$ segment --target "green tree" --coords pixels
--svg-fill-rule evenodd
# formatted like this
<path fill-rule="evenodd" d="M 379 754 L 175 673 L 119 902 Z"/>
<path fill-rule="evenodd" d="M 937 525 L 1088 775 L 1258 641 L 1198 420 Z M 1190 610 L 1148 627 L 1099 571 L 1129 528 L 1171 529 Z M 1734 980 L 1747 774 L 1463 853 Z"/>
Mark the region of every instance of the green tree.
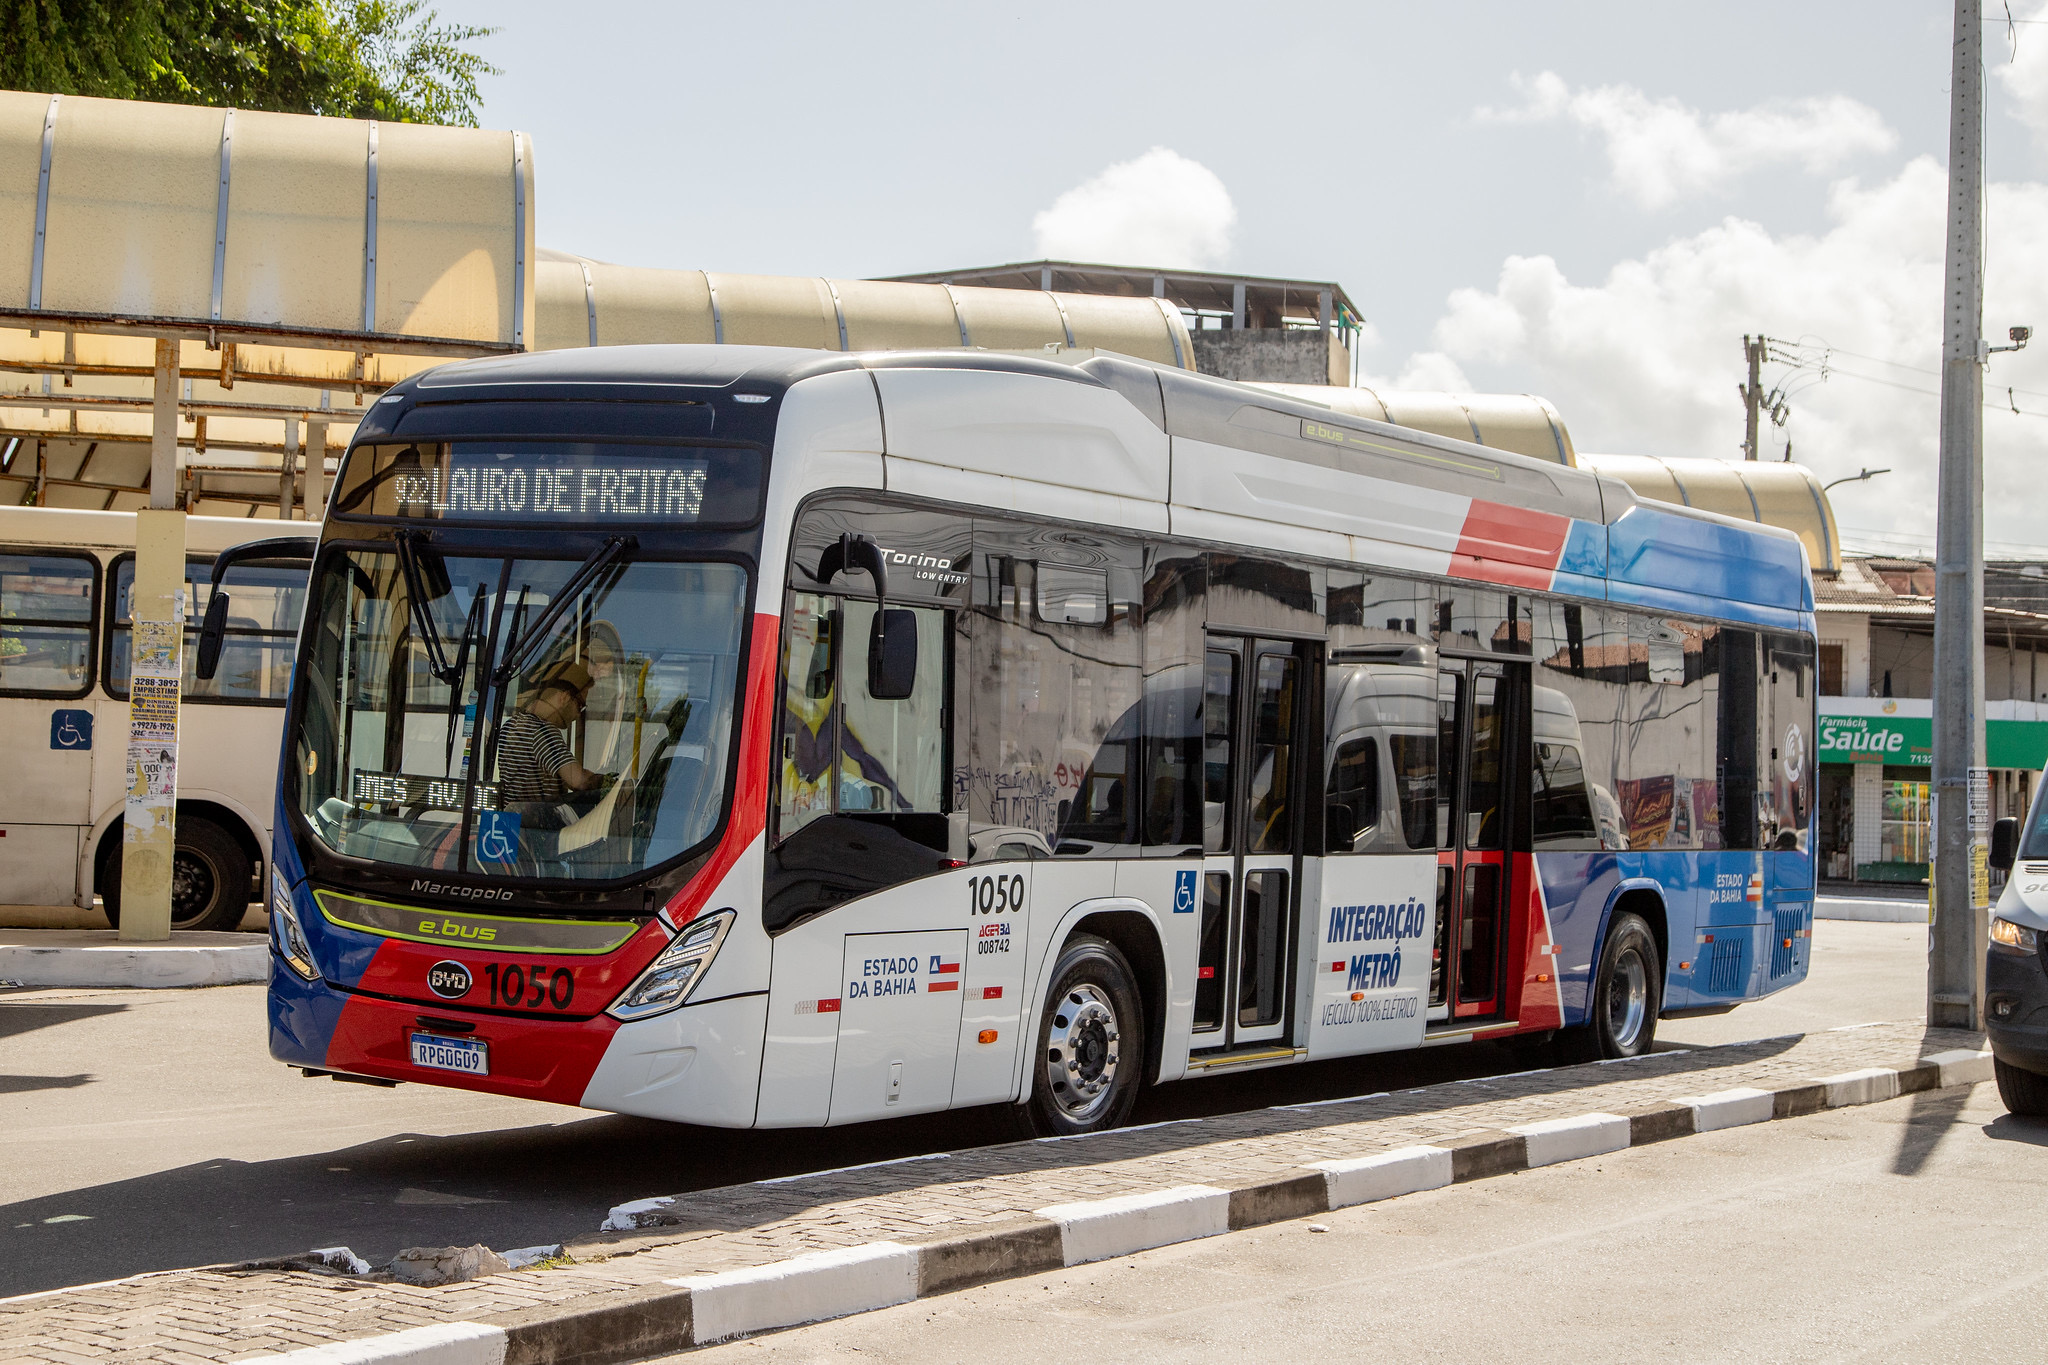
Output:
<path fill-rule="evenodd" d="M 499 71 L 468 46 L 496 29 L 443 24 L 423 0 L 0 0 L 0 87 L 387 120 L 475 126 L 481 102 L 477 79 Z"/>

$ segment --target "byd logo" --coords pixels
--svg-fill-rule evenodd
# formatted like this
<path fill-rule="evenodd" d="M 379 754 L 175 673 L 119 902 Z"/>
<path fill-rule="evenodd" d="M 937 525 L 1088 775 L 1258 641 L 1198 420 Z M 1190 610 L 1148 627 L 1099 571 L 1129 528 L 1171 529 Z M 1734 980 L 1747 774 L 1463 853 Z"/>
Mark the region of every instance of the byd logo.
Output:
<path fill-rule="evenodd" d="M 429 969 L 426 978 L 429 989 L 442 998 L 452 1000 L 460 999 L 468 993 L 473 983 L 471 973 L 464 964 L 445 959 Z"/>

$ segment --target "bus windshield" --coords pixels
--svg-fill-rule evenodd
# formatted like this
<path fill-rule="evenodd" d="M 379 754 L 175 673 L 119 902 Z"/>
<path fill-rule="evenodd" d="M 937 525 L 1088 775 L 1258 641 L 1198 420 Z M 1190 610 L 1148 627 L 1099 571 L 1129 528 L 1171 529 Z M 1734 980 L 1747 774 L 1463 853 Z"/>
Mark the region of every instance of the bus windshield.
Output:
<path fill-rule="evenodd" d="M 615 880 L 668 861 L 712 837 L 723 809 L 746 603 L 745 571 L 729 562 L 637 562 L 619 541 L 584 560 L 450 554 L 401 538 L 396 548 L 343 549 L 326 557 L 315 583 L 300 715 L 291 751 L 299 810 L 321 842 L 337 853 L 403 866 L 525 879 Z"/>

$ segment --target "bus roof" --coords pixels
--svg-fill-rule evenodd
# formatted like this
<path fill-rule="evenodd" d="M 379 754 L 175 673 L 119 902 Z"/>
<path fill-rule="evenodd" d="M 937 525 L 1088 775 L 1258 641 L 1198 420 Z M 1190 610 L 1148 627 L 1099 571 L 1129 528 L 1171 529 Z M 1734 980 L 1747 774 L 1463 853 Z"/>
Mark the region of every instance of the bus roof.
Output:
<path fill-rule="evenodd" d="M 1251 386 L 1101 352 L 1071 364 L 1054 357 L 965 350 L 852 353 L 725 345 L 613 346 L 486 358 L 445 365 L 391 389 L 363 420 L 361 438 L 397 433 L 414 407 L 511 399 L 719 403 L 740 389 L 773 396 L 815 376 L 858 369 L 875 373 L 882 404 L 891 413 L 926 389 L 891 380 L 891 371 L 978 372 L 1109 389 L 1173 442 L 1128 455 L 1166 463 L 1152 486 L 1171 489 L 1171 506 L 1323 529 L 1422 554 L 1444 576 L 1794 629 L 1814 607 L 1805 551 L 1793 532 L 1640 497 L 1619 479 L 1329 409 Z M 1215 447 L 1259 457 L 1221 481 L 1179 476 L 1174 469 Z M 1087 490 L 1099 457 L 1092 446 L 1067 470 L 1049 449 L 1046 481 Z M 893 415 L 882 425 L 889 448 L 909 425 Z M 1405 554 L 1388 567 L 1412 568 L 1416 560 Z M 1099 491 L 1129 497 L 1128 488 L 1105 485 Z M 1039 420 L 1058 421 L 1055 404 Z"/>

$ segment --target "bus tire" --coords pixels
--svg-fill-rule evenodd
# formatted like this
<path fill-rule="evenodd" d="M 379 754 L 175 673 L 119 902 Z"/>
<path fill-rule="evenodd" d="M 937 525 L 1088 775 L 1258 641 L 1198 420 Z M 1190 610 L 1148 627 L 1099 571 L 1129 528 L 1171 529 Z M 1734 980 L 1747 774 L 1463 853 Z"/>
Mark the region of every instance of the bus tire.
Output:
<path fill-rule="evenodd" d="M 231 834 L 204 818 L 188 817 L 178 822 L 172 884 L 172 929 L 183 931 L 231 930 L 237 928 L 247 911 L 252 866 L 248 855 Z M 105 844 L 97 864 L 96 883 L 109 924 L 119 929 L 123 839 L 118 827 Z"/>
<path fill-rule="evenodd" d="M 1994 1056 L 1993 1061 L 1994 1076 L 2001 1101 L 2011 1114 L 2024 1117 L 2048 1117 L 2048 1078 L 2012 1065 Z"/>
<path fill-rule="evenodd" d="M 1654 937 L 1644 919 L 1624 911 L 1613 918 L 1592 984 L 1589 1023 L 1557 1033 L 1557 1060 L 1569 1063 L 1639 1056 L 1650 1052 L 1661 1002 L 1661 962 Z"/>
<path fill-rule="evenodd" d="M 1127 960 L 1114 945 L 1094 935 L 1078 934 L 1068 941 L 1052 972 L 1053 983 L 1034 1036 L 1036 1047 L 1027 1076 L 1028 1091 L 1018 1113 L 1021 1127 L 1032 1137 L 1062 1136 L 1113 1129 L 1127 1121 L 1139 1089 L 1146 1055 L 1143 1005 Z"/>

